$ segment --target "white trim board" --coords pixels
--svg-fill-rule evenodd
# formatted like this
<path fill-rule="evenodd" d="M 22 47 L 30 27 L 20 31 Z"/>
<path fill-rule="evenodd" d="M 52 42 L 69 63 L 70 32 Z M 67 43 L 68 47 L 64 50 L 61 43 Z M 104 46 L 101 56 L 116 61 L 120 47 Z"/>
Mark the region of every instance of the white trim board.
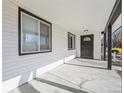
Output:
<path fill-rule="evenodd" d="M 72 56 L 68 57 L 66 59 L 62 59 L 57 61 L 53 63 L 40 68 L 36 69 L 36 76 L 35 77 L 33 76 L 33 72 L 32 71 L 27 81 L 22 84 L 24 84 L 25 83 L 31 80 L 36 77 L 37 77 L 55 68 L 63 64 L 65 64 L 63 63 L 71 60 L 75 58 L 75 56 L 72 57 Z M 19 84 L 19 82 L 21 78 L 21 76 L 16 76 L 18 77 L 15 77 L 6 81 L 5 81 L 2 83 L 3 87 L 3 93 L 6 93 L 16 88 L 21 85 L 23 85 L 21 84 Z"/>

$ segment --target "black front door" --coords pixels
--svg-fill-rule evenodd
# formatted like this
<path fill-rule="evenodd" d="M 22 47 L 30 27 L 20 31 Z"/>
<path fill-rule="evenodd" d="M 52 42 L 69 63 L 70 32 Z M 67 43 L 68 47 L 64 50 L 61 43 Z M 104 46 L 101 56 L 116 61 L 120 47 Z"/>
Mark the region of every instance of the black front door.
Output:
<path fill-rule="evenodd" d="M 93 59 L 93 43 L 94 39 L 93 41 L 94 37 L 93 35 L 83 35 L 85 36 L 81 36 L 81 57 L 84 58 Z"/>

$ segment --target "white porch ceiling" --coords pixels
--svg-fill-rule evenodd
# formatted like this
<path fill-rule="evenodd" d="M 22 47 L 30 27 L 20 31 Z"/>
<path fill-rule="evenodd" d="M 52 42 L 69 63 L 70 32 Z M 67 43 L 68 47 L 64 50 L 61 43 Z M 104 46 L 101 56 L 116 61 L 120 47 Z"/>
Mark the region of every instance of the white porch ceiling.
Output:
<path fill-rule="evenodd" d="M 49 21 L 54 22 L 64 27 L 69 30 L 83 31 L 84 29 L 88 29 L 90 31 L 103 31 L 107 21 L 111 12 L 113 7 L 116 0 L 18 0 L 18 2 L 22 3 L 24 6 L 29 8 L 36 12 L 42 17 Z"/>

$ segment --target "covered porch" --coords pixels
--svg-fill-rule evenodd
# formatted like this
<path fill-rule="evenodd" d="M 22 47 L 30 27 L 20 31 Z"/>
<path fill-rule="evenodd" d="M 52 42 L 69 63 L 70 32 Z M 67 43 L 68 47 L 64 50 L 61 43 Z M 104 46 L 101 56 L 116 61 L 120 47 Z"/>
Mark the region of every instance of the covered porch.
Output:
<path fill-rule="evenodd" d="M 79 58 L 77 58 L 63 64 L 52 70 L 38 77 L 31 81 L 26 83 L 8 93 L 121 93 L 121 73 L 118 72 L 121 71 L 121 68 L 114 65 L 112 70 L 106 70 L 107 62 L 103 61 L 83 59 Z M 34 73 L 35 75 L 35 72 Z"/>
<path fill-rule="evenodd" d="M 95 0 L 91 2 L 91 0 L 36 0 L 3 0 L 3 25 L 2 29 L 3 35 L 2 39 L 3 41 L 2 49 L 3 48 L 2 55 L 3 59 L 2 67 L 3 65 L 2 71 L 3 93 L 66 93 L 121 93 L 121 67 L 112 65 L 112 57 L 111 53 L 112 45 L 112 35 L 113 25 L 118 17 L 119 17 L 121 21 L 121 6 L 122 0 Z M 103 37 L 103 43 L 101 42 Z M 103 51 L 103 56 L 101 55 Z M 116 26 L 114 30 L 117 28 Z"/>

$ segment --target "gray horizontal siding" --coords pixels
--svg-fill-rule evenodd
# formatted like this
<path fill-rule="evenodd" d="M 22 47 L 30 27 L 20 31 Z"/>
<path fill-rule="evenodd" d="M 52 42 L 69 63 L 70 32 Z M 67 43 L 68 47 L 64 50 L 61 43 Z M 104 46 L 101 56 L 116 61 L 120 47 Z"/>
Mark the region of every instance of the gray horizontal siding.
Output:
<path fill-rule="evenodd" d="M 53 24 L 52 39 L 52 52 L 46 53 L 42 53 L 29 55 L 19 56 L 18 53 L 18 9 L 17 5 L 14 4 L 8 0 L 3 0 L 3 28 L 2 33 L 3 31 L 3 38 L 2 36 L 3 42 L 2 46 L 3 48 L 3 52 L 2 57 L 3 55 L 3 61 L 2 65 L 3 65 L 2 69 L 3 75 L 3 81 L 5 81 L 13 78 L 20 75 L 24 77 L 26 77 L 32 72 L 36 72 L 36 68 L 37 70 L 39 68 L 55 62 L 62 59 L 67 56 L 74 54 L 75 56 L 76 52 L 77 51 L 68 51 L 67 46 L 67 31 L 61 27 Z M 26 79 L 24 79 L 19 82 L 23 83 L 26 82 Z"/>

